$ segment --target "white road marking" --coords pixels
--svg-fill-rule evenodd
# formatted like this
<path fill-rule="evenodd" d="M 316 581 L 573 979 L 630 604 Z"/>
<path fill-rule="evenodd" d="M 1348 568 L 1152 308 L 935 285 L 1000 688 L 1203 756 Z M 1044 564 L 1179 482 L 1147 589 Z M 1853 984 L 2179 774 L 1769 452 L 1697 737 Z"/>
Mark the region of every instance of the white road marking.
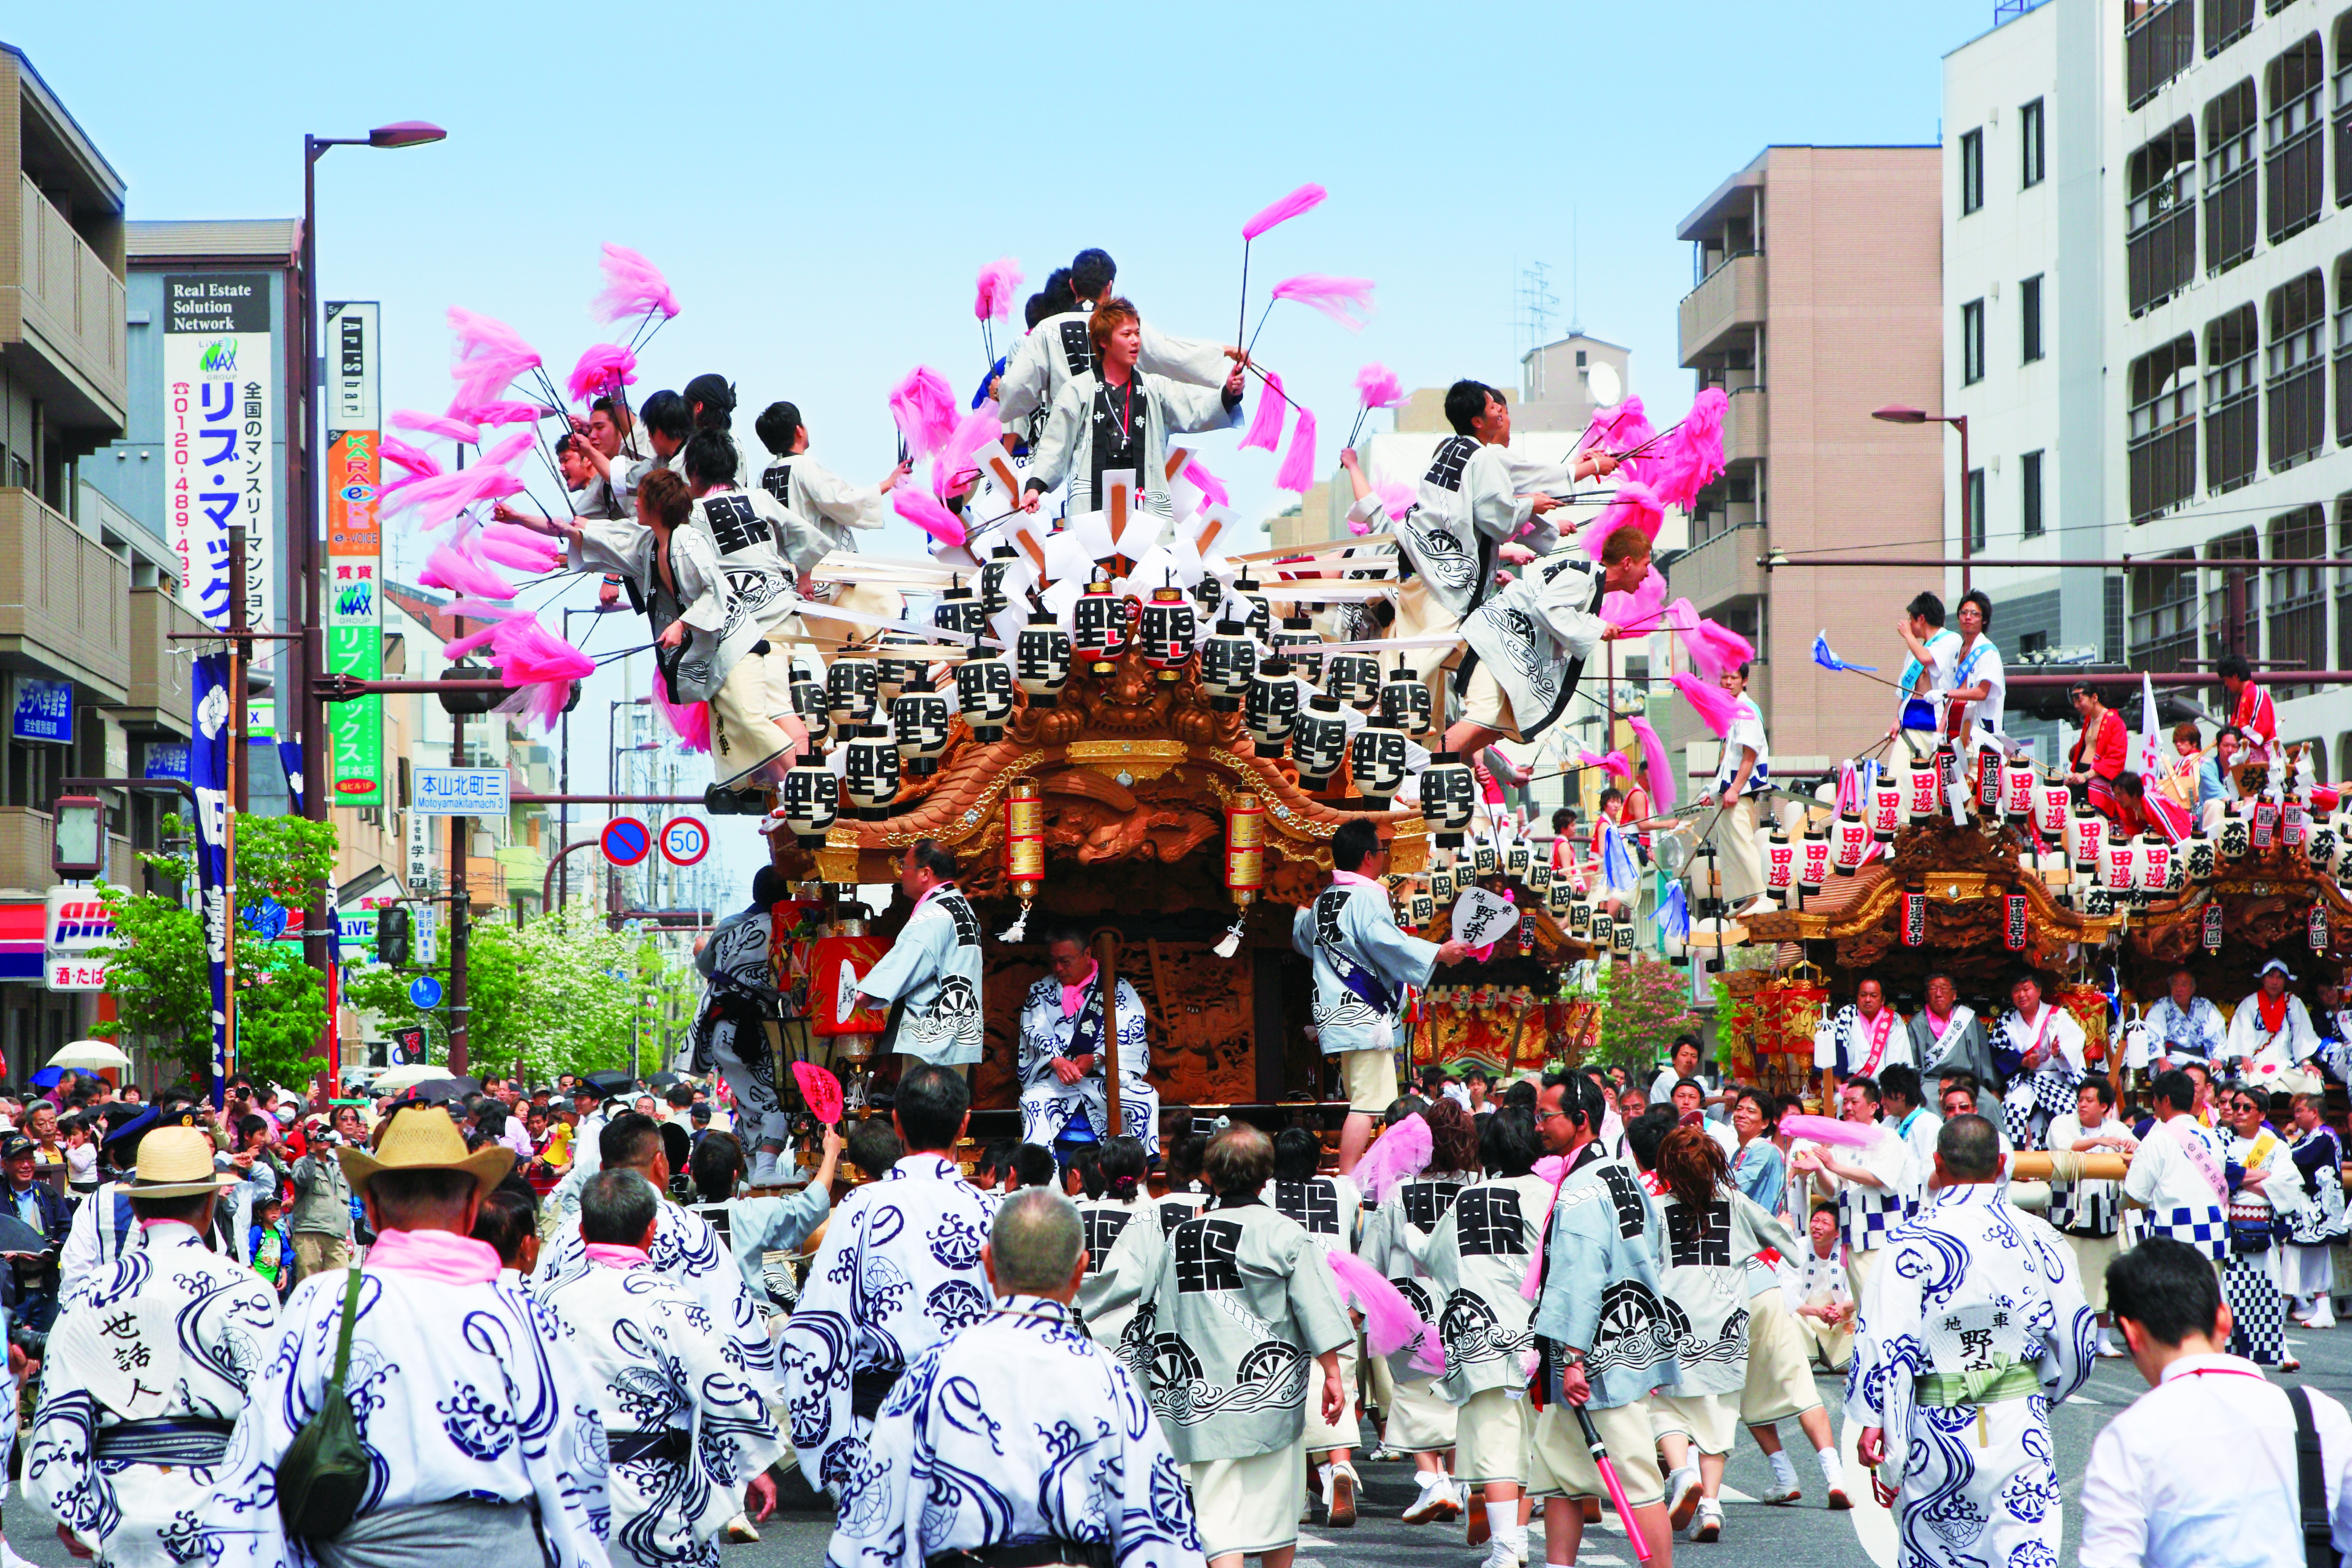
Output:
<path fill-rule="evenodd" d="M 1853 1506 L 1848 1515 L 1859 1543 L 1879 1568 L 1893 1568 L 1897 1550 L 1897 1531 L 1893 1515 L 1876 1502 L 1871 1482 L 1871 1471 L 1861 1465 L 1854 1449 L 1860 1427 L 1851 1420 L 1841 1421 L 1840 1445 L 1844 1472 L 1844 1490 Z"/>

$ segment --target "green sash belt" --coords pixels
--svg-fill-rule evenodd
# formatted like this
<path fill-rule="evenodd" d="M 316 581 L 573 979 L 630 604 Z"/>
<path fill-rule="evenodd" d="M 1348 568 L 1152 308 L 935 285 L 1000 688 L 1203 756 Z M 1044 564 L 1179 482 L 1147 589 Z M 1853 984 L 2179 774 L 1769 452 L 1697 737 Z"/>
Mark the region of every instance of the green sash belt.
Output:
<path fill-rule="evenodd" d="M 1949 1407 L 1987 1405 L 2022 1398 L 2043 1392 L 2035 1368 L 2021 1362 L 2012 1362 L 2002 1367 L 1953 1374 L 1931 1373 L 1919 1379 L 1915 1388 L 1915 1402 L 1918 1406 Z"/>

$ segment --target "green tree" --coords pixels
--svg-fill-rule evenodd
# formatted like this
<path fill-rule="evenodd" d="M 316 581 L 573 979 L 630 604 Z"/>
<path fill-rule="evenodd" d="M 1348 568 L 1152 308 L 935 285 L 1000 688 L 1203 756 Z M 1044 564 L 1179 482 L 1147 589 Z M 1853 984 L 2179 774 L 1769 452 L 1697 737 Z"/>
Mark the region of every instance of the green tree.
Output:
<path fill-rule="evenodd" d="M 1601 1018 L 1598 1054 L 1602 1064 L 1643 1070 L 1660 1062 L 1676 1035 L 1699 1032 L 1703 1020 L 1689 1007 L 1687 971 L 1664 963 L 1636 958 L 1633 962 L 1601 965 Z"/>

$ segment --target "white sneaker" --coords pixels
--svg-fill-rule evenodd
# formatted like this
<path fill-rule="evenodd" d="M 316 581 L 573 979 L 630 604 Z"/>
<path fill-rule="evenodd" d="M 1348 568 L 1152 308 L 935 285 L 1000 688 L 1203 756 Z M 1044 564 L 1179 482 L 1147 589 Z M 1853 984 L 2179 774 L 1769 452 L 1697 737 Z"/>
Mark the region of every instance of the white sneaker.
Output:
<path fill-rule="evenodd" d="M 1521 1560 L 1507 1538 L 1496 1535 L 1491 1541 L 1481 1568 L 1518 1568 Z"/>
<path fill-rule="evenodd" d="M 1773 1484 L 1757 1499 L 1759 1502 L 1769 1505 L 1784 1505 L 1800 1501 L 1803 1495 L 1801 1487 L 1792 1482 L 1784 1485 L 1776 1479 Z"/>
<path fill-rule="evenodd" d="M 1687 1528 L 1701 1501 L 1699 1471 L 1693 1467 L 1674 1471 L 1669 1480 L 1669 1516 L 1672 1528 L 1677 1531 Z"/>
<path fill-rule="evenodd" d="M 1697 1507 L 1696 1522 L 1691 1532 L 1691 1541 L 1702 1542 L 1711 1542 L 1719 1539 L 1724 1521 L 1721 1502 L 1716 1499 L 1702 1499 Z"/>
<path fill-rule="evenodd" d="M 2337 1326 L 2337 1321 L 2332 1308 L 2332 1303 L 2324 1300 L 2305 1321 L 2305 1326 L 2315 1331 L 2333 1329 Z"/>
<path fill-rule="evenodd" d="M 728 1521 L 722 1533 L 729 1543 L 757 1543 L 761 1539 L 760 1535 L 747 1513 L 740 1511 Z"/>
<path fill-rule="evenodd" d="M 1436 1483 L 1423 1486 L 1417 1500 L 1400 1515 L 1403 1522 L 1413 1525 L 1451 1521 L 1460 1516 L 1461 1507 L 1454 1498 L 1452 1484 L 1440 1479 Z"/>
<path fill-rule="evenodd" d="M 1357 1523 L 1360 1479 L 1350 1464 L 1341 1462 L 1333 1465 L 1324 1489 L 1327 1528 L 1350 1529 Z"/>

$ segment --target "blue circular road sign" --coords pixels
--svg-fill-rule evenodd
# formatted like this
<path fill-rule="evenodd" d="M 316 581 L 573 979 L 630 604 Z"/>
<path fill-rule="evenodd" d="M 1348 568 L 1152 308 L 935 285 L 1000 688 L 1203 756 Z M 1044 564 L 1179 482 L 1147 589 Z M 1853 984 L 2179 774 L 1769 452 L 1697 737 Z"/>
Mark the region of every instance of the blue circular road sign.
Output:
<path fill-rule="evenodd" d="M 443 987 L 440 982 L 430 974 L 420 974 L 415 978 L 408 989 L 408 995 L 413 1005 L 421 1009 L 431 1009 L 438 1005 L 443 995 Z"/>
<path fill-rule="evenodd" d="M 644 822 L 632 816 L 618 816 L 609 822 L 600 835 L 601 848 L 607 860 L 617 867 L 633 866 L 644 860 L 652 847 L 651 835 Z"/>

